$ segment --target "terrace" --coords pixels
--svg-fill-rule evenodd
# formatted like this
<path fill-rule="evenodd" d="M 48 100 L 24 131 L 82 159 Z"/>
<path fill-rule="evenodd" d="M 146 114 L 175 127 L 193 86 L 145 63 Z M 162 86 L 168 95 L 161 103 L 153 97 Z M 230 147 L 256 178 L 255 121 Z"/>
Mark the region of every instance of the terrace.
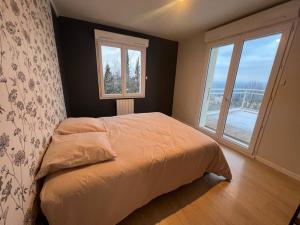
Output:
<path fill-rule="evenodd" d="M 243 143 L 247 145 L 250 143 L 251 137 L 253 132 L 257 117 L 264 93 L 264 90 L 258 89 L 252 89 L 241 88 L 233 90 L 232 96 L 229 110 L 225 125 L 224 133 L 225 137 L 227 137 Z M 224 89 L 218 89 L 216 88 L 211 90 L 209 97 L 209 106 L 206 119 L 205 126 L 212 129 L 216 129 L 218 121 L 220 107 L 222 100 Z"/>

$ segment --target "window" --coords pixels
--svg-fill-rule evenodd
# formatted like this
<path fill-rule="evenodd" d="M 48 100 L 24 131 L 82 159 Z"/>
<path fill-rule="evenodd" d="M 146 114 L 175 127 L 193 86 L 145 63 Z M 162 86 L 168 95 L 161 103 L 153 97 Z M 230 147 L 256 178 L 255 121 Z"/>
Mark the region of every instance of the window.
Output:
<path fill-rule="evenodd" d="M 205 73 L 204 87 L 200 109 L 199 122 L 199 128 L 216 139 L 223 144 L 239 150 L 246 150 L 252 154 L 261 128 L 264 115 L 266 115 L 268 105 L 271 99 L 272 91 L 275 87 L 277 76 L 293 23 L 284 23 L 243 33 L 235 36 L 220 40 L 213 41 L 208 43 L 207 56 L 207 60 L 204 71 Z"/>
<path fill-rule="evenodd" d="M 146 58 L 146 49 L 148 46 L 148 40 L 97 30 L 95 30 L 97 60 L 99 87 L 99 93 L 100 99 L 134 98 L 138 98 L 145 97 L 145 81 L 146 77 L 145 74 L 146 70 L 145 66 Z"/>
<path fill-rule="evenodd" d="M 205 101 L 203 101 L 200 122 L 200 126 L 210 129 L 214 132 L 216 131 L 219 118 L 220 114 L 221 106 L 224 94 L 225 87 L 227 79 L 234 46 L 234 44 L 229 44 L 222 46 L 218 46 L 211 48 L 209 60 L 205 90 L 204 97 Z M 211 115 L 215 115 L 212 117 Z"/>
<path fill-rule="evenodd" d="M 231 97 L 223 134 L 224 138 L 241 143 L 248 146 L 250 143 L 251 139 L 263 99 L 266 90 L 280 42 L 282 34 L 280 32 L 275 34 L 268 35 L 261 37 L 256 37 L 244 41 L 239 62 L 237 71 L 235 77 L 233 88 L 231 91 Z"/>
<path fill-rule="evenodd" d="M 141 51 L 128 49 L 126 51 L 126 93 L 135 94 L 139 94 L 141 91 L 141 60 L 142 54 L 141 56 Z"/>
<path fill-rule="evenodd" d="M 102 59 L 102 72 L 104 87 L 104 93 L 108 95 L 111 94 L 122 94 L 122 87 L 121 66 L 121 48 L 109 46 L 102 45 L 101 47 Z"/>

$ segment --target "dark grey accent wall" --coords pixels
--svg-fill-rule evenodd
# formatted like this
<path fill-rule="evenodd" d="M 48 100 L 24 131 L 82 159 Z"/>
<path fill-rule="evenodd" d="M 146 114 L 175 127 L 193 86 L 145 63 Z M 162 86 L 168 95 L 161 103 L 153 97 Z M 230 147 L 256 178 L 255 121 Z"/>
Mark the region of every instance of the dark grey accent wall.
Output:
<path fill-rule="evenodd" d="M 51 9 L 52 19 L 55 37 L 56 45 L 57 49 L 57 53 L 59 64 L 62 82 L 63 86 L 63 90 L 65 103 L 67 115 L 69 114 L 69 110 L 70 106 L 67 104 L 69 103 L 68 98 L 68 92 L 66 87 L 64 84 L 66 83 L 65 79 L 66 80 L 65 74 L 63 68 L 62 48 L 61 44 L 60 31 L 59 19 L 56 14 L 51 4 Z"/>
<path fill-rule="evenodd" d="M 71 117 L 88 116 L 95 117 L 116 115 L 116 104 L 115 100 L 99 100 L 99 94 L 97 72 L 96 55 L 94 29 L 99 29 L 107 31 L 149 39 L 149 46 L 147 51 L 146 74 L 148 78 L 146 81 L 146 98 L 135 99 L 135 113 L 156 111 L 171 115 L 172 111 L 173 97 L 176 68 L 178 42 L 168 40 L 147 35 L 125 30 L 64 17 L 59 17 L 57 20 L 58 29 L 57 34 L 58 50 L 61 62 L 62 78 L 63 85 L 68 116 Z"/>

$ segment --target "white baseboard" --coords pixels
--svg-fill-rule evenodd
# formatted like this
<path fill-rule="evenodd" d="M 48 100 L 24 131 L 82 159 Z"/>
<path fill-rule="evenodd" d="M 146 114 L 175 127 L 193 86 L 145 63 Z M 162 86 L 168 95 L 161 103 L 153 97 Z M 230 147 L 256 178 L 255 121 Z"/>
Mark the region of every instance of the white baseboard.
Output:
<path fill-rule="evenodd" d="M 255 156 L 255 159 L 260 162 L 282 173 L 299 181 L 300 181 L 300 175 L 297 174 L 282 167 L 274 163 L 263 158 L 259 156 Z"/>

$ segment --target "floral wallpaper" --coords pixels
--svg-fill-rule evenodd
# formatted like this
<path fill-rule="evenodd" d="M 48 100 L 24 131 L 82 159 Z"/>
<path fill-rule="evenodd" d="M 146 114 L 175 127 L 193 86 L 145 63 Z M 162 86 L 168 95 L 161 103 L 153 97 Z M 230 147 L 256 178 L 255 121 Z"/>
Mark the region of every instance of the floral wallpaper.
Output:
<path fill-rule="evenodd" d="M 32 207 L 36 191 L 36 186 L 34 180 L 34 175 L 53 132 L 58 123 L 66 116 L 55 42 L 51 14 L 50 4 L 48 0 L 0 0 L 0 123 L 0 225 L 10 225 L 31 224 Z"/>

